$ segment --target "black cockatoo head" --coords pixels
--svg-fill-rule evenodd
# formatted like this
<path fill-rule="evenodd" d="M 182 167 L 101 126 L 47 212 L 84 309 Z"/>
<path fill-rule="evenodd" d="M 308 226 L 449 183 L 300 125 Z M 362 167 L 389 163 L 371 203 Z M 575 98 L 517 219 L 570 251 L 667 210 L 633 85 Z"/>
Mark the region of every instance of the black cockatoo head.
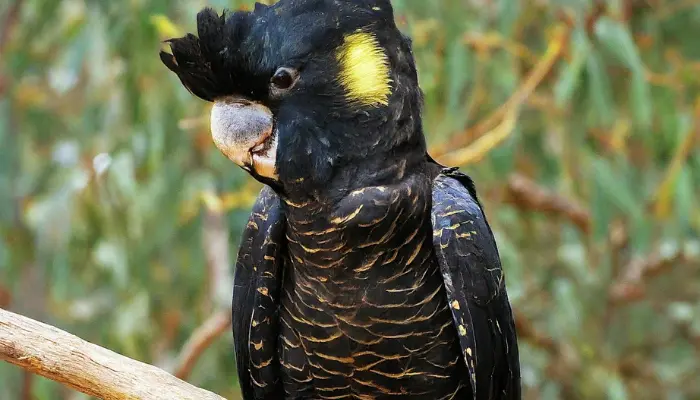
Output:
<path fill-rule="evenodd" d="M 172 54 L 161 52 L 161 59 L 168 68 L 177 74 L 184 86 L 195 95 L 214 104 L 211 114 L 211 131 L 216 146 L 229 158 L 259 180 L 270 185 L 285 196 L 317 198 L 330 191 L 339 196 L 351 189 L 374 183 L 382 184 L 401 177 L 408 165 L 425 158 L 425 144 L 420 121 L 421 95 L 409 39 L 400 33 L 394 22 L 393 10 L 389 0 L 282 0 L 271 6 L 256 4 L 254 11 L 242 11 L 220 15 L 210 9 L 204 9 L 197 16 L 198 34 L 169 40 Z"/>

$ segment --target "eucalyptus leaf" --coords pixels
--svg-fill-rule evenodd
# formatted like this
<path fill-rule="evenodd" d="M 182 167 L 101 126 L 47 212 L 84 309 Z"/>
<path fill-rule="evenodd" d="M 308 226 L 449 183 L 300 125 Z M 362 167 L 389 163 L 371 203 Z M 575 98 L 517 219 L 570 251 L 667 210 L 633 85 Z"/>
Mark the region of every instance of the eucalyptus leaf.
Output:
<path fill-rule="evenodd" d="M 589 112 L 589 116 L 594 124 L 599 125 L 607 126 L 611 124 L 614 118 L 614 113 L 615 108 L 611 88 L 611 83 L 603 64 L 603 62 L 597 52 L 592 52 L 588 55 L 586 64 L 588 83 L 588 94 L 591 105 Z"/>
<path fill-rule="evenodd" d="M 568 103 L 573 95 L 579 87 L 581 76 L 590 51 L 590 45 L 584 31 L 580 29 L 576 29 L 572 34 L 571 40 L 573 57 L 570 63 L 566 65 L 562 72 L 559 80 L 554 88 L 555 100 L 560 107 Z"/>

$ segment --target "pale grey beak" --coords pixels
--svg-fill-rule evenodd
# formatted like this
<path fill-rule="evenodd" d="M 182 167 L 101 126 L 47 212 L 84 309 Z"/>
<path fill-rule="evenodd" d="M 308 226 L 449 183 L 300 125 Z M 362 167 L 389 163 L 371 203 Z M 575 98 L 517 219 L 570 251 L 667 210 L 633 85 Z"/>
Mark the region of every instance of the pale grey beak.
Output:
<path fill-rule="evenodd" d="M 268 107 L 245 99 L 234 97 L 224 97 L 216 100 L 211 111 L 211 132 L 214 143 L 221 152 L 235 163 L 250 172 L 273 180 L 278 178 L 275 166 L 277 143 L 277 137 L 274 128 L 274 121 L 272 113 Z"/>

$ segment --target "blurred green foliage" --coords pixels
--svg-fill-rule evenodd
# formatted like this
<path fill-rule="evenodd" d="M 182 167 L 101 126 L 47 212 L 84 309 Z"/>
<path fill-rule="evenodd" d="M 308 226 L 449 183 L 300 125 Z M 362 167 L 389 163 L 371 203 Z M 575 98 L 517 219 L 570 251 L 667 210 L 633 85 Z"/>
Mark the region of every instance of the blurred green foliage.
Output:
<path fill-rule="evenodd" d="M 425 98 L 425 126 L 430 144 L 437 149 L 457 149 L 488 133 L 467 129 L 490 115 L 519 90 L 560 29 L 568 31 L 561 56 L 518 110 L 515 128 L 482 159 L 463 168 L 474 177 L 497 237 L 520 330 L 523 385 L 526 399 L 700 399 L 700 208 L 700 2 L 690 0 L 559 0 L 537 1 L 499 0 L 393 1 L 400 27 L 412 36 Z M 232 260 L 252 199 L 259 187 L 210 144 L 207 122 L 208 105 L 190 95 L 158 60 L 162 39 L 194 30 L 195 14 L 202 7 L 251 7 L 252 1 L 80 0 L 11 0 L 0 5 L 0 163 L 0 302 L 10 309 L 54 325 L 133 358 L 172 370 L 183 343 L 217 308 L 229 306 L 230 270 L 222 271 L 208 248 L 215 239 L 229 240 Z M 238 398 L 230 334 L 225 334 L 203 354 L 188 381 L 233 399 Z M 22 371 L 0 364 L 0 399 L 22 398 Z M 51 381 L 35 378 L 28 385 L 33 399 L 81 398 Z"/>

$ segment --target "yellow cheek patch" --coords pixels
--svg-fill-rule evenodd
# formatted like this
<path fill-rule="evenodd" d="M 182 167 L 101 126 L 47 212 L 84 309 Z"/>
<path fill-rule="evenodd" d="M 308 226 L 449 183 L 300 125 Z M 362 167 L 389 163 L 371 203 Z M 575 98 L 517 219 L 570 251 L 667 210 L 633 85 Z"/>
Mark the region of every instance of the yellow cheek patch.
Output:
<path fill-rule="evenodd" d="M 346 36 L 336 56 L 340 66 L 340 73 L 339 80 L 346 91 L 346 96 L 349 101 L 359 103 L 363 105 L 372 106 L 388 105 L 388 100 L 391 93 L 391 82 L 388 58 L 376 39 L 372 34 L 364 32 L 358 32 Z"/>

